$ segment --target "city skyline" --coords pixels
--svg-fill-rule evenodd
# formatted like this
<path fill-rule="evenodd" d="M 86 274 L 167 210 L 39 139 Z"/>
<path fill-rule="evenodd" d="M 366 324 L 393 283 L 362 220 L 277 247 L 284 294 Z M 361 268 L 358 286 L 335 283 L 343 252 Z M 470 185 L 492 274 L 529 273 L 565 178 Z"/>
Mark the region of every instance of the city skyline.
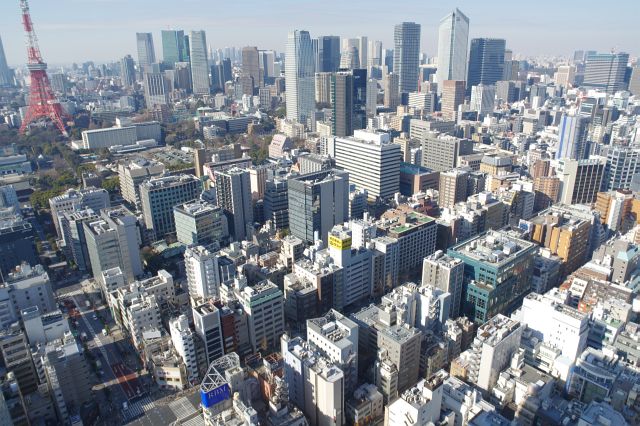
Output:
<path fill-rule="evenodd" d="M 31 6 L 42 51 L 52 65 L 86 61 L 110 62 L 136 52 L 135 32 L 152 32 L 156 46 L 161 46 L 160 32 L 169 28 L 187 31 L 205 29 L 208 42 L 214 47 L 256 45 L 261 49 L 273 49 L 283 53 L 288 31 L 295 29 L 308 30 L 313 38 L 323 35 L 338 35 L 342 37 L 368 36 L 369 40 L 382 40 L 384 48 L 393 48 L 393 26 L 404 21 L 414 21 L 421 25 L 421 51 L 432 57 L 437 55 L 438 24 L 443 17 L 457 7 L 471 19 L 469 38 L 486 37 L 504 38 L 514 53 L 529 56 L 570 56 L 574 50 L 623 51 L 634 57 L 639 54 L 633 41 L 640 38 L 640 29 L 633 23 L 633 14 L 621 14 L 614 19 L 601 22 L 609 11 L 606 4 L 589 1 L 579 9 L 545 0 L 536 8 L 519 17 L 505 1 L 491 1 L 480 4 L 464 0 L 457 3 L 425 6 L 416 1 L 404 2 L 402 10 L 387 10 L 380 1 L 343 3 L 331 0 L 320 5 L 305 1 L 278 0 L 267 5 L 252 1 L 243 1 L 243 7 L 225 11 L 225 21 L 208 19 L 201 6 L 208 5 L 202 0 L 190 0 L 186 2 L 190 7 L 174 11 L 171 3 L 162 0 L 153 2 L 153 7 L 145 0 L 134 3 L 118 0 L 61 0 L 53 10 L 44 0 L 33 0 Z M 24 34 L 22 30 L 19 7 L 16 1 L 15 12 L 8 6 L 0 19 L 0 28 L 8 63 L 13 67 L 25 64 Z M 77 6 L 91 4 L 85 12 Z M 245 13 L 250 6 L 255 13 Z M 632 7 L 633 3 L 629 0 L 622 2 L 627 4 Z M 538 36 L 530 37 L 535 30 Z M 129 12 L 123 10 L 125 4 Z"/>

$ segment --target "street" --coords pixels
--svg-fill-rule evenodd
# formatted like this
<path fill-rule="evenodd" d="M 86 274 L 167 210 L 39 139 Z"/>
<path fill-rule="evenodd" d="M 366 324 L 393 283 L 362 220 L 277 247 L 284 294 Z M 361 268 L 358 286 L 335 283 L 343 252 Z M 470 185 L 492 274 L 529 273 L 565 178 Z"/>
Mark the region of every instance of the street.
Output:
<path fill-rule="evenodd" d="M 144 396 L 144 388 L 136 373 L 141 367 L 134 350 L 129 341 L 125 339 L 112 318 L 107 305 L 93 305 L 94 301 L 88 294 L 91 290 L 88 286 L 88 281 L 84 281 L 85 287 L 80 283 L 57 289 L 58 301 L 71 300 L 75 306 L 74 315 L 69 319 L 77 323 L 76 330 L 79 338 L 84 341 L 90 354 L 86 357 L 99 362 L 99 368 L 95 369 L 97 383 L 94 387 L 101 410 L 101 424 L 122 424 L 130 416 L 123 412 L 125 401 L 127 409 L 137 400 Z M 109 335 L 103 336 L 102 329 L 109 329 Z M 87 299 L 92 303 L 91 307 L 86 306 Z"/>

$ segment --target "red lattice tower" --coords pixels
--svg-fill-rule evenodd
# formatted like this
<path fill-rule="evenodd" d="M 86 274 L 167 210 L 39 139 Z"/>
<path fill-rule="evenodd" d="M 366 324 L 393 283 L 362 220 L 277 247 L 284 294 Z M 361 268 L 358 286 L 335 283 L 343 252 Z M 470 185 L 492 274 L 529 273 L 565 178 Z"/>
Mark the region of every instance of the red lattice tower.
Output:
<path fill-rule="evenodd" d="M 64 113 L 60 104 L 56 98 L 51 86 L 48 76 L 46 72 L 47 64 L 43 61 L 38 44 L 38 40 L 33 27 L 27 0 L 20 0 L 20 4 L 22 11 L 22 20 L 27 39 L 28 62 L 27 66 L 30 72 L 31 85 L 30 89 L 29 102 L 25 118 L 19 131 L 24 134 L 29 124 L 40 119 L 48 118 L 55 124 L 65 137 L 68 136 L 63 121 Z"/>

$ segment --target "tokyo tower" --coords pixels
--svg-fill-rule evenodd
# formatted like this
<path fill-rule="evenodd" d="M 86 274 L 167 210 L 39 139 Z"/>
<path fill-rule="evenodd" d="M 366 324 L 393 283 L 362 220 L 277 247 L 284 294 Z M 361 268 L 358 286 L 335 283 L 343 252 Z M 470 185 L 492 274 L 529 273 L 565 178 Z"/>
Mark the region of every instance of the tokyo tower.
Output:
<path fill-rule="evenodd" d="M 27 67 L 29 69 L 31 82 L 29 100 L 26 115 L 20 129 L 20 133 L 24 134 L 29 124 L 40 119 L 48 118 L 55 124 L 66 138 L 68 135 L 63 122 L 64 115 L 61 104 L 57 100 L 53 91 L 46 71 L 47 65 L 42 58 L 38 44 L 38 40 L 33 27 L 27 0 L 20 0 L 23 24 L 27 37 L 28 62 Z"/>

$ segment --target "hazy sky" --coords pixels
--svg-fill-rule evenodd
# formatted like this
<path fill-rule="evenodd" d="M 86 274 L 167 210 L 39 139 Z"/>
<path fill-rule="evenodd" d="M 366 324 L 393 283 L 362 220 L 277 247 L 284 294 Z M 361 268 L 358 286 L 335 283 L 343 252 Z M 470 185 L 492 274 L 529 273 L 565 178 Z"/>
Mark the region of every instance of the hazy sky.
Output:
<path fill-rule="evenodd" d="M 45 60 L 51 64 L 90 60 L 105 62 L 131 53 L 136 59 L 135 32 L 153 32 L 157 58 L 162 58 L 159 30 L 170 28 L 189 30 L 206 29 L 208 43 L 215 47 L 256 45 L 260 48 L 283 50 L 288 29 L 305 29 L 311 32 L 312 37 L 331 34 L 346 37 L 365 35 L 370 39 L 381 40 L 385 48 L 392 48 L 394 24 L 404 21 L 414 21 L 422 25 L 421 50 L 431 56 L 436 54 L 438 21 L 457 5 L 470 19 L 470 37 L 497 37 L 506 39 L 508 48 L 525 55 L 568 55 L 578 49 L 608 51 L 613 48 L 630 53 L 632 57 L 640 54 L 640 26 L 637 20 L 640 5 L 637 0 L 604 1 L 600 0 L 542 0 L 523 2 L 515 0 L 461 0 L 457 2 L 417 0 L 161 0 L 31 0 L 32 17 Z M 9 64 L 13 66 L 24 63 L 26 54 L 18 0 L 2 0 L 0 19 L 0 32 Z"/>

